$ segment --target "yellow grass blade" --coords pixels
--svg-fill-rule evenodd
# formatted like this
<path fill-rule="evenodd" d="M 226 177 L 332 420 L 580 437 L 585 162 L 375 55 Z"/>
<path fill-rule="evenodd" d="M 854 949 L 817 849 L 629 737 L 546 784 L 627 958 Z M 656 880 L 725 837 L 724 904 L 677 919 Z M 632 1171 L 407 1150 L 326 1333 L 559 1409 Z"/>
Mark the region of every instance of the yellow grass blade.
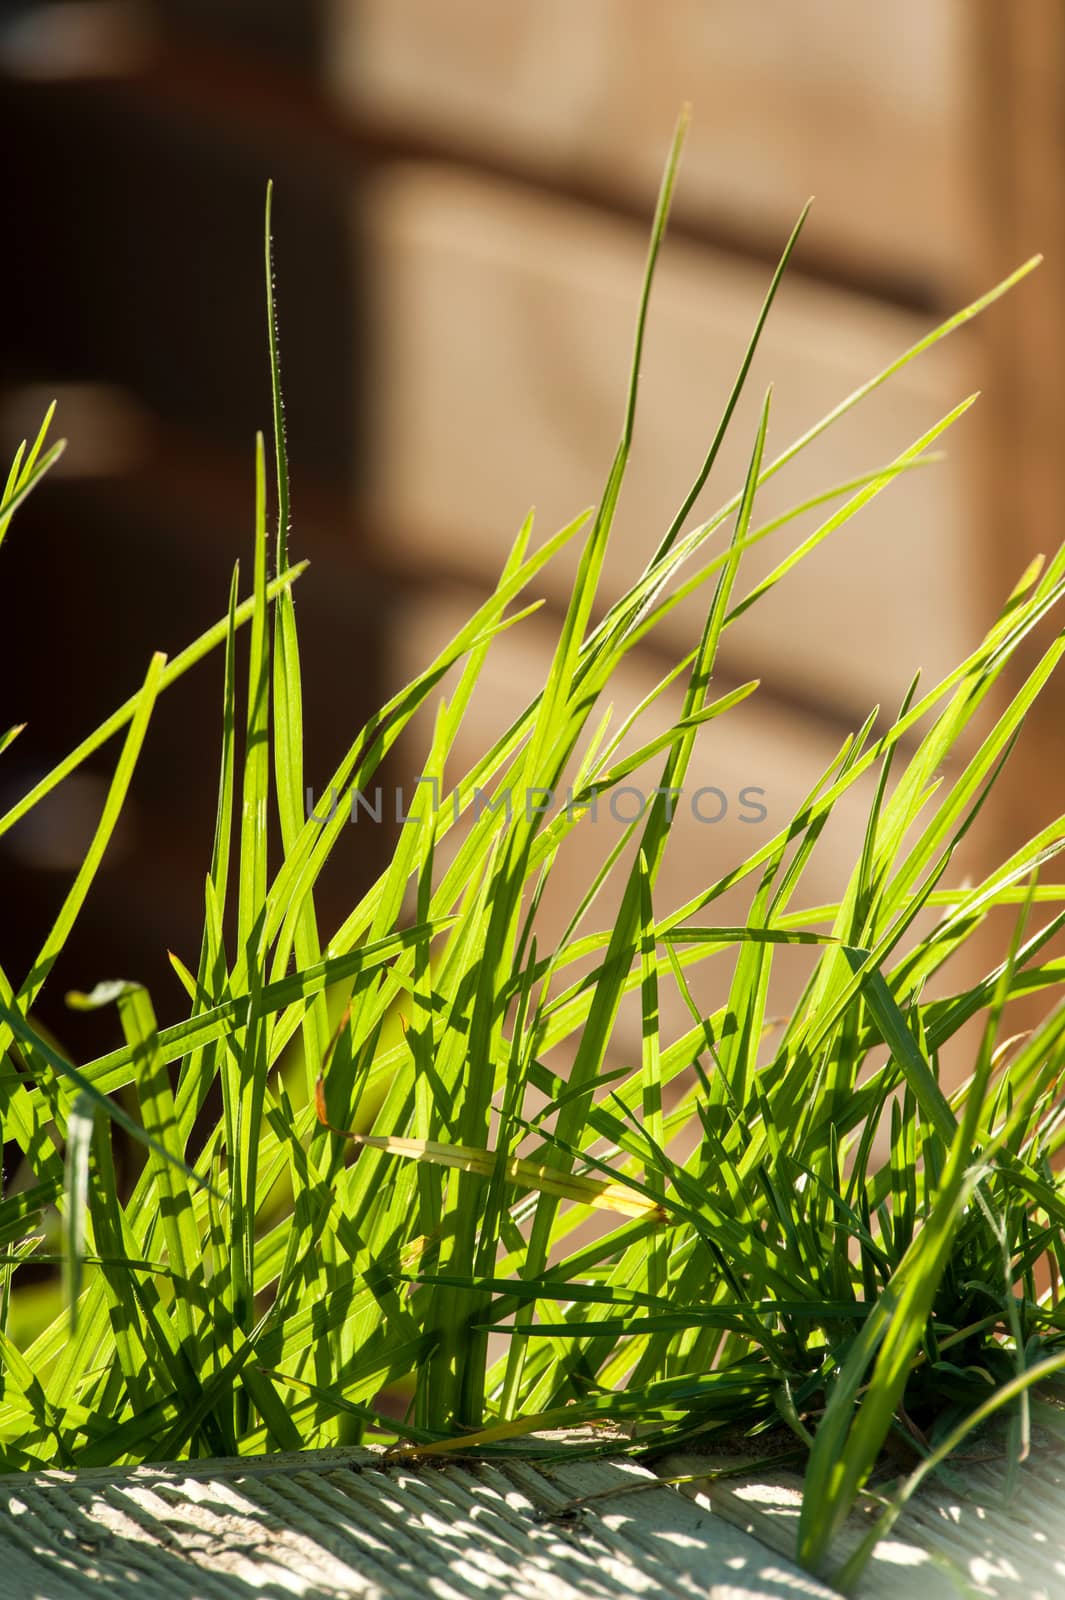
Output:
<path fill-rule="evenodd" d="M 633 1218 L 651 1217 L 664 1222 L 666 1213 L 660 1204 L 625 1184 L 573 1175 L 535 1162 L 513 1157 L 506 1161 L 505 1178 L 519 1186 L 553 1194 L 593 1208 L 611 1211 Z M 319 1077 L 316 1098 L 319 1121 L 333 1132 L 358 1144 L 405 1158 L 456 1168 L 490 1178 L 496 1171 L 499 1157 L 496 1152 L 470 1147 L 396 1136 L 368 1135 L 337 1129 L 328 1122 L 325 1112 L 324 1081 Z"/>

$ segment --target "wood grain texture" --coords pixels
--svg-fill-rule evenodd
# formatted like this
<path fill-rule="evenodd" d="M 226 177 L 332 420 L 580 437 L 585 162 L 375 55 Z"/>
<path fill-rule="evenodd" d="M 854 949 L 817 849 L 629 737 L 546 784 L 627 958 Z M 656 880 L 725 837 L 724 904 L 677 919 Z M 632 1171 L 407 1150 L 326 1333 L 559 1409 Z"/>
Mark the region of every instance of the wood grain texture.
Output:
<path fill-rule="evenodd" d="M 990 1600 L 1058 1600 L 1065 1591 L 1065 1461 L 1060 1396 L 1054 1403 L 1034 1398 L 1033 1450 L 1010 1491 L 1004 1429 L 996 1429 L 978 1439 L 951 1465 L 929 1478 L 903 1512 L 890 1535 L 878 1545 L 857 1590 L 859 1600 L 896 1600 L 900 1595 L 920 1594 L 923 1600 L 957 1600 L 961 1596 Z M 768 1480 L 756 1477 L 687 1484 L 683 1490 L 736 1526 L 789 1558 L 794 1551 L 802 1488 L 798 1474 L 782 1473 Z M 705 1472 L 708 1465 L 735 1466 L 735 1457 L 715 1459 L 686 1452 L 660 1460 L 656 1468 L 662 1475 Z M 840 1532 L 829 1563 L 830 1573 L 853 1551 L 870 1525 L 866 1515 L 856 1510 Z M 894 1487 L 881 1476 L 876 1487 L 885 1495 Z"/>
<path fill-rule="evenodd" d="M 491 1461 L 453 1462 L 442 1468 L 385 1462 L 377 1451 L 345 1449 L 117 1469 L 57 1470 L 0 1477 L 0 1552 L 5 1600 L 85 1600 L 105 1586 L 121 1598 L 148 1595 L 165 1600 L 235 1600 L 253 1593 L 317 1600 L 404 1600 L 423 1594 L 466 1600 L 489 1593 L 499 1600 L 765 1600 L 831 1600 L 837 1591 L 795 1568 L 792 1558 L 800 1481 L 784 1475 L 685 1485 L 680 1494 L 631 1460 L 564 1461 L 562 1438 L 552 1459 L 523 1459 L 523 1445 Z M 1065 1582 L 1065 1474 L 1056 1429 L 1041 1434 L 1010 1505 L 1004 1504 L 1001 1463 L 963 1463 L 950 1483 L 926 1486 L 879 1549 L 858 1590 L 858 1600 L 888 1600 L 919 1591 L 924 1600 L 955 1600 L 960 1593 L 989 1600 L 1058 1600 Z M 684 1454 L 658 1461 L 658 1476 L 712 1468 L 713 1457 Z M 574 1519 L 544 1520 L 589 1493 L 598 1497 Z M 851 1525 L 836 1548 L 837 1559 L 852 1545 L 859 1529 Z"/>
<path fill-rule="evenodd" d="M 676 0 L 665 10 L 637 0 L 510 0 L 503 6 L 492 0 L 329 0 L 326 55 L 333 91 L 345 105 L 398 131 L 526 161 L 545 174 L 650 198 L 680 103 L 690 101 L 696 110 L 679 209 L 685 215 L 727 217 L 754 236 L 777 233 L 812 191 L 820 197 L 823 238 L 835 256 L 943 289 L 954 282 L 966 239 L 960 131 L 959 47 L 965 24 L 966 0 L 898 0 L 889 7 L 865 0 Z"/>
<path fill-rule="evenodd" d="M 645 1469 L 628 1462 L 545 1463 L 508 1459 L 431 1469 L 386 1464 L 366 1449 L 325 1451 L 103 1471 L 48 1472 L 0 1478 L 0 1562 L 4 1600 L 81 1600 L 106 1588 L 124 1600 L 241 1600 L 252 1594 L 320 1600 L 410 1600 L 430 1594 L 442 1600 L 622 1600 L 635 1594 L 650 1600 L 831 1600 L 831 1591 L 800 1573 L 793 1564 L 663 1485 Z M 537 1520 L 577 1495 L 605 1493 L 576 1524 Z"/>

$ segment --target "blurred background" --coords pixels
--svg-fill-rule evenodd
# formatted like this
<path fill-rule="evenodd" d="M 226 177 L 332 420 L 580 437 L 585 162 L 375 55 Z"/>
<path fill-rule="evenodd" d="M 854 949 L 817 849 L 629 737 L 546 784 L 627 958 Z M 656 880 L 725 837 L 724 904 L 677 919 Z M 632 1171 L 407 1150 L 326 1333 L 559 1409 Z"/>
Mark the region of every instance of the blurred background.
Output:
<path fill-rule="evenodd" d="M 3 725 L 29 724 L 0 769 L 3 809 L 139 685 L 153 647 L 174 653 L 224 612 L 233 560 L 250 556 L 253 433 L 270 425 L 261 246 L 265 181 L 274 178 L 277 285 L 293 487 L 293 553 L 313 563 L 297 590 L 308 714 L 308 781 L 322 783 L 364 718 L 420 665 L 485 591 L 530 504 L 542 537 L 597 498 L 620 428 L 631 333 L 655 188 L 681 102 L 694 114 L 652 313 L 635 454 L 605 589 L 608 599 L 645 563 L 686 491 L 718 418 L 778 254 L 809 194 L 817 200 L 765 337 L 748 396 L 702 506 L 718 505 L 740 486 L 764 384 L 774 379 L 770 456 L 932 327 L 1038 249 L 1048 258 L 1034 278 L 881 390 L 765 491 L 763 515 L 889 460 L 975 388 L 985 395 L 948 440 L 949 459 L 896 485 L 728 635 L 721 687 L 758 675 L 763 687 L 698 775 L 727 794 L 734 812 L 721 831 L 692 822 L 663 897 L 680 900 L 723 868 L 754 831 L 733 824 L 740 787 L 764 789 L 769 825 L 782 819 L 873 704 L 894 710 L 918 667 L 929 685 L 973 647 L 1031 556 L 1059 545 L 1065 492 L 1060 371 L 1065 342 L 1065 8 L 1051 0 L 674 0 L 656 7 L 639 0 L 144 0 L 0 1 L 0 166 L 7 223 L 0 253 L 0 444 L 7 459 L 54 396 L 69 452 L 48 484 L 18 515 L 1 557 L 9 621 L 0 638 Z M 222 662 L 211 657 L 161 701 L 124 824 L 38 1013 L 80 1059 L 113 1043 L 114 1017 L 67 1014 L 62 991 L 116 976 L 148 981 L 164 1021 L 182 1009 L 166 947 L 194 964 L 214 814 Z M 5 968 L 17 986 L 41 944 L 97 817 L 117 748 L 107 747 L 31 819 L 0 839 Z M 1063 810 L 1060 687 L 1035 711 L 969 862 L 974 873 Z M 545 579 L 548 608 L 505 639 L 465 750 L 471 757 L 540 681 L 573 566 Z M 388 827 L 347 829 L 321 921 L 338 923 L 391 844 Z M 620 686 L 636 698 L 697 635 L 699 611 L 681 610 Z M 860 838 L 858 817 L 823 851 L 804 902 L 832 896 Z M 755 574 L 789 549 L 811 521 L 785 532 Z"/>

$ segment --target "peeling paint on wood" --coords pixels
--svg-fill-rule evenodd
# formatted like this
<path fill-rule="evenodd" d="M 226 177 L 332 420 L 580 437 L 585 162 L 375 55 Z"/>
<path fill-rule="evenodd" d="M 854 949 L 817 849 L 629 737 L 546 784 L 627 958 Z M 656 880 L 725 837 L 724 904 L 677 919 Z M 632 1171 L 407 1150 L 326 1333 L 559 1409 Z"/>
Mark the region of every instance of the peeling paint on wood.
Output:
<path fill-rule="evenodd" d="M 53 1471 L 0 1478 L 0 1591 L 6 1600 L 86 1600 L 106 1587 L 118 1596 L 160 1600 L 242 1600 L 252 1594 L 320 1600 L 370 1600 L 430 1596 L 448 1600 L 491 1594 L 501 1600 L 618 1600 L 631 1595 L 653 1600 L 786 1600 L 832 1593 L 705 1507 L 683 1497 L 631 1462 L 498 1460 L 430 1468 L 387 1464 L 368 1451 L 332 1450 L 293 1455 L 119 1470 Z M 552 1521 L 573 1497 L 615 1489 L 624 1492 Z M 641 1479 L 649 1485 L 645 1494 L 629 1492 Z"/>
<path fill-rule="evenodd" d="M 1060 1600 L 1065 1594 L 1065 1457 L 1059 1425 L 1034 1429 L 1032 1456 L 1018 1472 L 1012 1494 L 1008 1482 L 1007 1453 L 1000 1440 L 973 1448 L 972 1456 L 930 1477 L 875 1552 L 858 1591 L 859 1600 L 897 1600 L 900 1595 L 919 1594 L 922 1600 L 985 1600 Z M 728 1479 L 684 1485 L 684 1492 L 766 1546 L 788 1558 L 794 1552 L 803 1481 L 798 1475 L 778 1474 L 772 1481 Z M 735 1456 L 720 1459 L 687 1453 L 670 1456 L 656 1465 L 662 1475 L 712 1471 L 715 1465 L 735 1466 Z M 832 1551 L 830 1570 L 837 1570 L 870 1526 L 866 1515 L 853 1514 Z M 880 1483 L 878 1492 L 889 1495 L 893 1485 Z"/>
<path fill-rule="evenodd" d="M 489 1594 L 499 1600 L 695 1600 L 831 1600 L 837 1591 L 799 1571 L 792 1559 L 802 1480 L 794 1475 L 695 1482 L 678 1491 L 630 1460 L 529 1459 L 516 1446 L 513 1455 L 428 1467 L 353 1448 L 112 1470 L 52 1471 L 0 1477 L 0 1593 L 4 1600 L 88 1600 L 106 1586 L 128 1600 L 245 1600 L 251 1595 L 308 1600 L 464 1600 Z M 991 1449 L 928 1482 L 879 1548 L 858 1590 L 858 1600 L 889 1600 L 918 1591 L 922 1599 L 1059 1600 L 1065 1593 L 1065 1458 L 1058 1425 L 1036 1429 L 1032 1454 L 1008 1499 L 1005 1452 Z M 678 1454 L 656 1463 L 658 1476 L 736 1467 L 737 1456 Z M 856 1515 L 833 1550 L 833 1565 L 843 1560 L 868 1524 Z"/>

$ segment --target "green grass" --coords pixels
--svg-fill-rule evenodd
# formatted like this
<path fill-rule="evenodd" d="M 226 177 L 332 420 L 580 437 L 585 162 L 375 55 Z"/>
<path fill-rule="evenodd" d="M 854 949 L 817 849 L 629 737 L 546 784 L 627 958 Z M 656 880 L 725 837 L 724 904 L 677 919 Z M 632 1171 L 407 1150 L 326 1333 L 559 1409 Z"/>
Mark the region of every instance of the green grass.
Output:
<path fill-rule="evenodd" d="M 1024 572 L 994 626 L 950 676 L 854 731 L 794 815 L 684 905 L 663 905 L 658 878 L 675 830 L 662 792 L 569 903 L 565 935 L 547 939 L 541 906 L 554 875 L 573 885 L 567 841 L 588 822 L 578 806 L 488 808 L 482 796 L 607 792 L 652 762 L 660 790 L 683 789 L 694 753 L 758 686 L 714 695 L 722 638 L 807 555 L 930 454 L 971 402 L 965 399 L 894 460 L 766 523 L 758 520 L 760 489 L 869 393 L 1002 294 L 1022 270 L 934 331 L 773 460 L 766 458 L 767 394 L 743 482 L 706 523 L 688 516 L 715 463 L 801 222 L 785 250 L 722 419 L 688 495 L 637 582 L 605 610 L 595 601 L 632 443 L 645 318 L 680 149 L 678 132 L 654 222 L 621 437 L 599 506 L 538 546 L 523 524 L 495 589 L 441 654 L 355 734 L 328 787 L 341 799 L 330 821 L 308 817 L 288 492 L 272 303 L 277 530 L 269 575 L 265 446 L 256 449 L 253 587 L 215 626 L 170 663 L 153 657 L 140 690 L 0 820 L 3 833 L 101 747 L 115 742 L 114 775 L 96 833 L 38 957 L 21 981 L 0 973 L 0 1092 L 6 1141 L 23 1152 L 0 1201 L 0 1463 L 9 1470 L 301 1448 L 364 1438 L 440 1451 L 492 1445 L 536 1428 L 610 1420 L 638 1424 L 630 1449 L 651 1454 L 686 1439 L 793 1432 L 807 1463 L 798 1557 L 823 1571 L 833 1535 L 898 1434 L 912 1453 L 913 1472 L 887 1495 L 881 1530 L 926 1473 L 997 1405 L 1008 1409 L 1014 1456 L 1025 1450 L 1029 1385 L 1065 1366 L 1065 1196 L 1055 1168 L 1065 1133 L 1058 1098 L 1065 1006 L 1016 1039 L 1006 1025 L 1018 996 L 1055 999 L 1065 965 L 1051 954 L 1065 889 L 1042 879 L 1065 843 L 1060 817 L 978 884 L 959 887 L 951 863 L 1065 644 L 1056 636 L 1014 699 L 1003 696 L 1004 669 L 1065 590 L 1065 550 Z M 199 953 L 174 969 L 187 998 L 178 1020 L 162 1028 L 144 988 L 116 981 L 73 1001 L 116 1008 L 116 1049 L 76 1066 L 34 1023 L 34 1004 L 93 885 L 161 694 L 212 651 L 222 671 L 221 731 L 205 729 L 197 767 L 219 791 Z M 418 771 L 440 783 L 431 826 L 403 828 L 383 874 L 338 928 L 322 928 L 315 895 L 356 789 L 366 794 L 419 711 L 433 720 Z M 544 685 L 470 771 L 455 771 L 458 735 L 500 635 L 535 610 L 541 572 L 574 542 L 580 563 Z M 696 588 L 704 595 L 702 634 L 639 710 L 619 723 L 607 706 L 624 659 Z M 867 804 L 863 846 L 836 905 L 806 903 L 804 873 L 836 809 Z M 60 1314 L 17 1340 L 20 1265 L 61 1259 L 66 1294 Z M 744 582 L 745 555 L 759 541 L 780 539 L 814 504 L 825 519 L 755 584 Z M 47 469 L 46 422 L 34 447 L 16 458 L 0 508 L 0 530 Z M 807 961 L 804 988 L 781 1028 L 769 1016 L 770 985 L 781 950 Z M 147 1147 L 141 1174 L 120 1194 L 111 1161 L 116 1125 Z M 980 982 L 970 941 L 1006 916 L 1015 929 Z M 618 1013 L 635 1005 L 644 1022 L 637 1060 L 618 1043 Z M 678 686 L 683 708 L 664 737 L 640 724 Z M 953 1044 L 972 1068 L 956 1089 L 940 1082 L 940 1058 Z M 748 899 L 742 923 L 719 918 L 721 898 L 740 887 Z M 381 1413 L 386 1390 L 412 1396 L 402 1422 Z M 235 641 L 248 628 L 248 683 L 237 685 Z M 668 1037 L 660 1024 L 667 997 L 689 1020 Z M 221 1112 L 206 1130 L 201 1112 L 217 1083 Z M 707 962 L 722 1003 L 701 1004 Z"/>

